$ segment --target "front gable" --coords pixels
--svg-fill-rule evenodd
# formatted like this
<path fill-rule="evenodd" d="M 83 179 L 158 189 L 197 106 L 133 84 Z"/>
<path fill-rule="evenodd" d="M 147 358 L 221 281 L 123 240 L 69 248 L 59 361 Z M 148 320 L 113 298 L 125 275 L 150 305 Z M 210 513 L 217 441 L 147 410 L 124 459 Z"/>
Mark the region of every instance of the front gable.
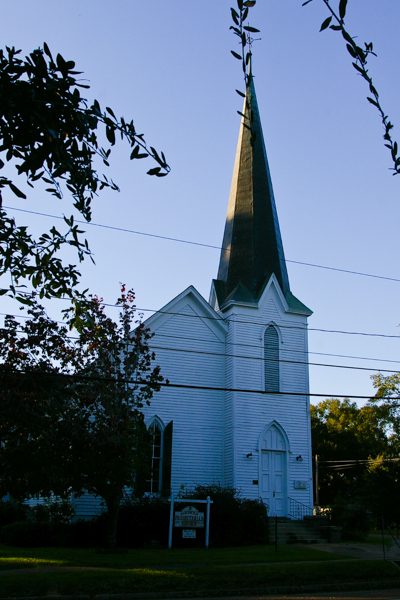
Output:
<path fill-rule="evenodd" d="M 199 293 L 193 286 L 189 287 L 145 321 L 145 325 L 150 328 L 152 332 L 156 333 L 159 329 L 167 324 L 172 319 L 177 316 L 186 316 L 188 320 L 187 330 L 193 329 L 190 322 L 193 319 L 199 319 L 203 325 L 215 336 L 222 342 L 224 342 L 228 326 Z"/>

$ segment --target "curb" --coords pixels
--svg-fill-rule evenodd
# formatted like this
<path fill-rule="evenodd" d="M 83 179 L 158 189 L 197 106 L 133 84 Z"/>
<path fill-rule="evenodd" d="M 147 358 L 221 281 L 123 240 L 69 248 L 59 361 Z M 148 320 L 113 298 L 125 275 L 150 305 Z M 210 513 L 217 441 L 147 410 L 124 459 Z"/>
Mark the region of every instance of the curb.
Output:
<path fill-rule="evenodd" d="M 239 597 L 246 596 L 291 595 L 309 593 L 359 591 L 392 589 L 400 587 L 400 580 L 395 580 L 391 581 L 359 582 L 339 584 L 322 584 L 298 586 L 287 586 L 260 588 L 246 588 L 226 590 L 208 590 L 172 592 L 164 593 L 158 592 L 115 594 L 99 594 L 94 596 L 84 595 L 54 595 L 21 597 L 5 597 L 0 600 L 113 600 L 136 600 L 147 599 L 151 600 L 181 598 L 179 599 L 202 598 Z"/>

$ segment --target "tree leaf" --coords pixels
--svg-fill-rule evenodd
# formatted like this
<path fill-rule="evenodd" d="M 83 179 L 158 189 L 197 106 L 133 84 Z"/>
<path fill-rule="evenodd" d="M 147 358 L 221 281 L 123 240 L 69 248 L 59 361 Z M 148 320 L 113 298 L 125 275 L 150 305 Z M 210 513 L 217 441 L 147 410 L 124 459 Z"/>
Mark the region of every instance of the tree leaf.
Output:
<path fill-rule="evenodd" d="M 247 31 L 249 32 L 258 33 L 260 32 L 260 30 L 250 26 L 244 26 L 243 28 Z"/>
<path fill-rule="evenodd" d="M 245 98 L 245 94 L 242 92 L 236 89 L 236 91 L 241 97 Z"/>
<path fill-rule="evenodd" d="M 115 131 L 113 127 L 107 126 L 106 129 L 106 136 L 109 142 L 113 145 L 115 144 Z"/>
<path fill-rule="evenodd" d="M 377 102 L 373 99 L 369 97 L 367 97 L 367 99 L 370 103 L 379 108 L 379 106 Z"/>
<path fill-rule="evenodd" d="M 345 16 L 346 12 L 347 2 L 347 0 L 340 0 L 339 7 L 339 14 L 341 19 L 343 20 Z"/>
<path fill-rule="evenodd" d="M 243 59 L 242 58 L 242 56 L 241 56 L 237 53 L 233 51 L 231 51 L 231 54 L 236 58 L 239 60 Z"/>
<path fill-rule="evenodd" d="M 157 175 L 160 171 L 161 170 L 160 167 L 156 167 L 151 169 L 146 173 L 149 175 Z"/>
<path fill-rule="evenodd" d="M 348 51 L 353 58 L 357 58 L 357 55 L 352 45 L 348 44 L 346 46 L 348 50 Z"/>
<path fill-rule="evenodd" d="M 332 20 L 332 16 L 326 18 L 322 24 L 320 30 L 320 32 L 324 30 L 329 27 L 330 24 Z"/>
<path fill-rule="evenodd" d="M 10 188 L 18 198 L 26 199 L 26 195 L 21 191 L 11 182 L 8 183 L 8 184 Z"/>
<path fill-rule="evenodd" d="M 311 2 L 312 1 L 314 0 L 305 0 L 307 1 L 303 2 L 302 6 L 304 6 Z"/>
<path fill-rule="evenodd" d="M 235 9 L 233 8 L 231 8 L 231 12 L 232 18 L 235 23 L 235 24 L 239 26 L 239 16 Z"/>
<path fill-rule="evenodd" d="M 256 0 L 248 0 L 244 2 L 244 6 L 250 8 L 255 6 L 256 2 Z"/>

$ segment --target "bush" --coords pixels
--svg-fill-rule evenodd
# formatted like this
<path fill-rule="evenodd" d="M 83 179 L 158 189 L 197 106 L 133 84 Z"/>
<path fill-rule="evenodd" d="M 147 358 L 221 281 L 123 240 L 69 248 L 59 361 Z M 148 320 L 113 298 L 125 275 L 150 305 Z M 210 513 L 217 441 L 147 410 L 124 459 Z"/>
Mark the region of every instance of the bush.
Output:
<path fill-rule="evenodd" d="M 8 545 L 20 547 L 33 547 L 56 546 L 63 545 L 65 538 L 65 532 L 59 527 L 54 526 L 49 523 L 44 522 L 24 521 L 19 521 L 3 526 L 0 530 L 0 541 Z"/>
<path fill-rule="evenodd" d="M 47 522 L 56 525 L 66 525 L 71 523 L 72 519 L 75 514 L 75 510 L 70 499 L 56 498 L 45 498 L 43 502 L 31 508 L 31 519 L 40 522 Z"/>
<path fill-rule="evenodd" d="M 66 546 L 73 547 L 91 548 L 104 546 L 106 534 L 106 514 L 102 514 L 90 520 L 79 519 L 69 524 L 66 530 Z"/>
<path fill-rule="evenodd" d="M 350 501 L 339 497 L 331 507 L 331 524 L 342 527 L 342 540 L 365 541 L 372 525 L 372 517 L 366 506 L 359 500 Z"/>
<path fill-rule="evenodd" d="M 8 525 L 17 521 L 25 521 L 29 512 L 29 508 L 25 505 L 11 501 L 0 501 L 0 528 L 4 526 Z"/>
<path fill-rule="evenodd" d="M 268 543 L 268 526 L 267 509 L 265 505 L 257 500 L 242 499 L 236 489 L 215 484 L 208 486 L 197 486 L 192 489 L 181 492 L 180 497 L 187 499 L 206 499 L 208 495 L 212 501 L 210 516 L 210 545 L 219 546 L 235 546 Z"/>
<path fill-rule="evenodd" d="M 117 545 L 128 548 L 133 548 L 156 542 L 166 546 L 168 542 L 170 503 L 167 499 L 159 497 L 144 497 L 140 498 L 128 497 L 120 508 L 117 527 Z"/>

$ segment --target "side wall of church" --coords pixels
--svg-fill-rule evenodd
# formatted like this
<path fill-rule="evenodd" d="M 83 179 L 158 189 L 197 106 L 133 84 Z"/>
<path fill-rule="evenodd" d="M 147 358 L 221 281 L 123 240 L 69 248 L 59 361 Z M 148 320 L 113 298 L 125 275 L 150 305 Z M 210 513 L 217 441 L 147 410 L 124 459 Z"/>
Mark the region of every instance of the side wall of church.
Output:
<path fill-rule="evenodd" d="M 213 323 L 189 300 L 174 314 L 164 316 L 155 328 L 151 327 L 155 334 L 150 343 L 156 355 L 155 363 L 160 365 L 162 374 L 170 383 L 170 387 L 163 387 L 154 396 L 149 407 L 144 408 L 147 423 L 156 415 L 166 424 L 173 420 L 173 433 L 171 478 L 172 494 L 177 494 L 181 486 L 192 487 L 198 484 L 224 483 L 224 392 L 220 391 L 200 389 L 205 387 L 218 388 L 225 388 L 225 342 L 220 333 L 216 334 Z M 173 387 L 175 385 L 195 386 L 192 389 Z"/>

